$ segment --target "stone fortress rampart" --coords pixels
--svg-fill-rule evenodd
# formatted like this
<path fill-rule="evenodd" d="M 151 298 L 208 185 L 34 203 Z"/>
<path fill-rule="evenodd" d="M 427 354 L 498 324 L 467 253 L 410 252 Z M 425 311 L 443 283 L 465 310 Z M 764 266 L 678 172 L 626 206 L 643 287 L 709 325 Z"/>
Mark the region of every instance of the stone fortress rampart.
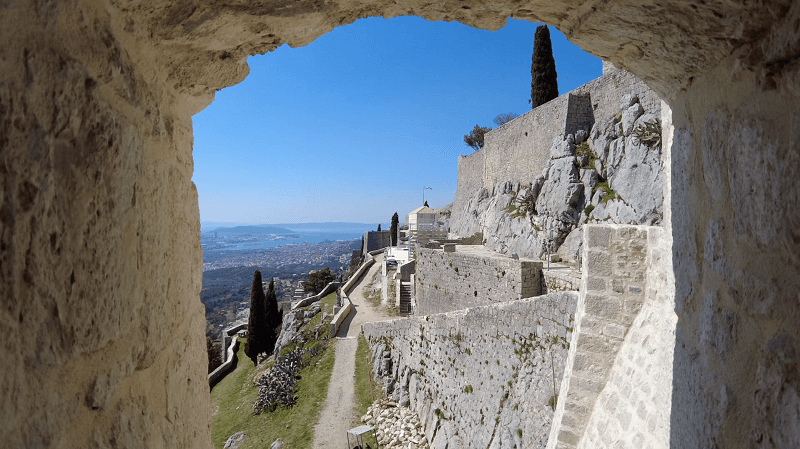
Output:
<path fill-rule="evenodd" d="M 432 447 L 473 448 L 501 447 L 512 448 L 545 447 L 553 413 L 550 405 L 555 392 L 560 387 L 572 332 L 574 314 L 578 296 L 575 292 L 556 292 L 548 295 L 441 314 L 365 324 L 361 326 L 373 353 L 374 374 L 388 377 L 389 390 L 401 405 L 408 405 L 418 413 Z"/>
<path fill-rule="evenodd" d="M 416 314 L 423 315 L 445 312 L 523 298 L 538 296 L 541 291 L 541 274 L 542 262 L 530 260 L 516 260 L 510 257 L 484 250 L 482 246 L 470 245 L 457 245 L 455 252 L 447 252 L 441 249 L 432 249 L 420 248 L 417 253 L 417 266 L 414 286 L 417 306 Z"/>
<path fill-rule="evenodd" d="M 604 62 L 602 76 L 558 97 L 487 133 L 485 137 L 485 147 L 471 154 L 459 157 L 457 189 L 452 209 L 451 228 L 457 234 L 467 236 L 483 230 L 466 204 L 473 192 L 486 189 L 491 196 L 499 183 L 528 184 L 545 169 L 554 139 L 575 133 L 579 129 L 589 130 L 594 123 L 610 119 L 621 114 L 620 99 L 627 94 L 634 94 L 644 109 L 660 116 L 661 98 L 641 80 L 627 71 L 618 69 L 608 62 Z"/>
<path fill-rule="evenodd" d="M 664 276 L 669 246 L 663 227 L 611 225 L 589 225 L 584 228 L 583 265 L 580 292 L 552 292 L 547 295 L 395 321 L 371 323 L 363 327 L 372 350 L 376 373 L 387 377 L 395 398 L 416 410 L 425 424 L 429 441 L 436 447 L 504 447 L 575 448 L 610 447 L 622 440 L 634 447 L 656 446 L 668 437 L 669 422 L 671 367 L 670 337 L 674 339 L 675 316 L 668 308 L 670 285 Z M 446 265 L 426 268 L 430 271 L 449 273 L 454 270 L 437 253 L 432 256 Z M 552 408 L 553 382 L 558 396 L 554 413 Z M 458 307 L 456 300 L 447 306 Z"/>

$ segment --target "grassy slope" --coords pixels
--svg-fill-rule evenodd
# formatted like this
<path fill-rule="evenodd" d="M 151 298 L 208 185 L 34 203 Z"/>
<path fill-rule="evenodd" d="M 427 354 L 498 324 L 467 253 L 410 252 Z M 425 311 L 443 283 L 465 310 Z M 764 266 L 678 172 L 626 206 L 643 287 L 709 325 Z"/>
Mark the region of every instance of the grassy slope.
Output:
<path fill-rule="evenodd" d="M 377 390 L 371 382 L 371 358 L 368 345 L 364 337 L 361 333 L 358 338 L 358 346 L 356 354 L 355 387 L 355 396 L 356 415 L 358 419 L 366 413 L 367 409 L 372 402 L 382 396 L 381 392 Z"/>
<path fill-rule="evenodd" d="M 239 364 L 236 370 L 224 378 L 211 392 L 212 405 L 215 411 L 212 421 L 212 441 L 215 447 L 222 448 L 228 437 L 238 431 L 243 431 L 249 436 L 245 446 L 254 447 L 268 447 L 278 437 L 284 439 L 284 447 L 295 448 L 310 448 L 313 440 L 313 429 L 325 400 L 334 362 L 334 352 L 332 346 L 324 351 L 321 356 L 302 371 L 296 394 L 300 397 L 294 407 L 290 408 L 279 407 L 276 411 L 255 416 L 251 415 L 252 405 L 256 399 L 258 390 L 253 385 L 255 368 L 244 354 L 244 340 L 239 349 Z M 333 293 L 322 300 L 323 310 L 331 311 L 331 306 L 337 296 Z M 317 314 L 306 327 L 311 328 L 321 320 L 321 314 Z"/>

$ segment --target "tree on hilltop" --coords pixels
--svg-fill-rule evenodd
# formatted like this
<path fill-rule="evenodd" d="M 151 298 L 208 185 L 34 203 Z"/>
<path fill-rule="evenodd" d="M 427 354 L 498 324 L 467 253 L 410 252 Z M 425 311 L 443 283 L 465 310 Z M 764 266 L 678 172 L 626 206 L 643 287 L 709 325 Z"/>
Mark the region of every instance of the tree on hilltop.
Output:
<path fill-rule="evenodd" d="M 506 113 L 504 114 L 500 114 L 494 118 L 494 122 L 497 126 L 501 126 L 506 123 L 520 116 L 518 115 L 520 114 L 512 113 Z"/>
<path fill-rule="evenodd" d="M 304 286 L 304 291 L 314 294 L 318 293 L 329 283 L 335 280 L 336 278 L 335 274 L 327 267 L 323 269 L 314 272 L 309 275 L 309 279 Z"/>
<path fill-rule="evenodd" d="M 378 224 L 377 231 L 380 232 L 381 230 L 381 224 Z"/>
<path fill-rule="evenodd" d="M 260 270 L 255 270 L 251 290 L 251 295 L 250 314 L 248 320 L 248 330 L 247 341 L 245 345 L 245 353 L 257 366 L 257 358 L 260 353 L 267 352 L 268 340 L 268 332 L 269 326 L 267 320 L 265 295 L 262 284 L 262 279 Z"/>
<path fill-rule="evenodd" d="M 481 149 L 484 145 L 484 135 L 493 129 L 489 127 L 482 127 L 476 124 L 474 128 L 468 135 L 464 135 L 464 141 L 468 146 L 472 148 L 476 151 Z"/>
<path fill-rule="evenodd" d="M 399 221 L 399 217 L 396 211 L 391 218 L 391 225 L 390 229 L 392 246 L 397 246 L 398 242 L 397 233 L 398 235 Z"/>
<path fill-rule="evenodd" d="M 557 97 L 558 93 L 557 76 L 549 30 L 545 24 L 537 27 L 535 33 L 532 60 L 531 73 L 532 78 L 531 85 L 531 105 L 533 109 Z"/>
<path fill-rule="evenodd" d="M 266 295 L 265 303 L 266 305 L 266 322 L 267 326 L 266 339 L 266 353 L 273 353 L 282 322 L 282 315 L 278 308 L 278 304 L 274 282 L 274 278 L 271 278 Z"/>

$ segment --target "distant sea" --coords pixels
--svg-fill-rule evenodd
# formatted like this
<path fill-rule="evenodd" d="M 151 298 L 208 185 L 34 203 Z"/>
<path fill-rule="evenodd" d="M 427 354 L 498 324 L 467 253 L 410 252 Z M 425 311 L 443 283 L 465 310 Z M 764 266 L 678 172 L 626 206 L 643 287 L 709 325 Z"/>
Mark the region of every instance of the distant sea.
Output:
<path fill-rule="evenodd" d="M 349 240 L 360 239 L 366 231 L 377 230 L 377 224 L 349 223 L 334 222 L 336 223 L 310 223 L 294 224 L 290 223 L 262 225 L 255 226 L 284 228 L 292 232 L 291 234 L 281 235 L 273 235 L 270 240 L 266 240 L 266 235 L 255 236 L 250 240 L 228 241 L 222 248 L 215 244 L 211 245 L 213 250 L 244 250 L 263 249 L 295 244 L 312 244 L 327 241 Z M 218 235 L 227 234 L 225 229 L 240 226 L 254 226 L 235 223 L 221 223 L 201 222 L 201 233 L 205 237 L 216 232 Z M 381 224 L 382 229 L 388 229 L 390 224 Z M 201 239 L 201 243 L 205 243 L 206 239 Z M 237 237 L 241 237 L 241 233 L 237 233 Z M 214 243 L 221 243 L 217 239 Z"/>

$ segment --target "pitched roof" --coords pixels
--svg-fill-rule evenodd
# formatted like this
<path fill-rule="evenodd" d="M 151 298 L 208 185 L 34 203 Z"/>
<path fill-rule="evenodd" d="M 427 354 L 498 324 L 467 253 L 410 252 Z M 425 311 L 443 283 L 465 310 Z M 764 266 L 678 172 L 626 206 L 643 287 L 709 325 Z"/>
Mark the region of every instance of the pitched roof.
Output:
<path fill-rule="evenodd" d="M 409 215 L 414 214 L 435 214 L 434 210 L 426 206 L 422 206 L 410 212 Z"/>

